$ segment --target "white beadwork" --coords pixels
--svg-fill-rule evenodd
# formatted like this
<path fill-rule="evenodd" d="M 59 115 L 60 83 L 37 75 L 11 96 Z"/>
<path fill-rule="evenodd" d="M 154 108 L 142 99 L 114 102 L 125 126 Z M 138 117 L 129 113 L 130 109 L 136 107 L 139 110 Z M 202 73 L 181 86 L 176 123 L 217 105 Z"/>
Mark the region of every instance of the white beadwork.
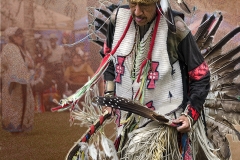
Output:
<path fill-rule="evenodd" d="M 152 57 L 152 61 L 159 62 L 159 65 L 157 70 L 159 73 L 159 79 L 155 81 L 156 87 L 155 89 L 147 89 L 145 96 L 145 103 L 154 100 L 153 104 L 155 108 L 157 113 L 165 114 L 170 112 L 176 109 L 182 103 L 183 97 L 182 80 L 180 68 L 179 63 L 177 62 L 171 66 L 169 60 L 167 49 L 167 43 L 168 27 L 166 21 L 162 18 L 161 18 L 156 37 L 155 44 L 153 48 Z M 126 98 L 132 98 L 133 93 L 135 95 L 139 87 L 140 83 L 132 82 L 131 75 L 131 69 L 133 60 L 131 54 L 132 48 L 133 48 L 136 30 L 133 21 L 128 31 L 121 44 L 116 52 L 114 56 L 116 60 L 118 56 L 126 56 L 126 59 L 123 65 L 125 68 L 124 75 L 122 75 L 121 82 L 116 84 L 116 91 L 117 95 Z M 121 36 L 124 30 L 130 16 L 130 13 L 128 9 L 119 9 L 117 20 L 117 24 L 115 30 L 113 45 L 113 48 Z M 169 91 L 174 96 L 169 98 Z M 145 35 L 146 38 L 151 32 L 149 31 Z M 174 75 L 172 75 L 172 69 L 176 70 L 175 71 Z"/>

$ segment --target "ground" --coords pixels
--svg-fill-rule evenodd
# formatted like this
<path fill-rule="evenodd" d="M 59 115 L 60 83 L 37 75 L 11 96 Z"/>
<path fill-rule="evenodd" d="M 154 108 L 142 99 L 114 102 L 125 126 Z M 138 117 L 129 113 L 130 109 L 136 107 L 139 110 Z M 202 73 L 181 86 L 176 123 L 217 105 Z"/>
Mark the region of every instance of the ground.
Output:
<path fill-rule="evenodd" d="M 230 148 L 232 152 L 232 160 L 239 160 L 240 158 L 240 151 L 239 153 L 240 142 L 238 141 L 234 141 L 231 135 L 228 135 L 227 138 L 228 139 L 230 144 Z M 240 126 L 236 126 L 237 130 L 240 131 Z"/>
<path fill-rule="evenodd" d="M 68 151 L 72 146 L 81 136 L 87 129 L 87 128 L 76 126 L 71 126 L 70 128 L 69 121 L 69 112 L 54 113 L 48 112 L 43 113 L 35 113 L 35 122 L 33 130 L 31 132 L 25 133 L 18 135 L 13 135 L 5 131 L 0 128 L 0 160 L 16 160 L 14 159 L 21 160 L 63 160 L 65 157 Z M 238 160 L 240 156 L 239 148 L 240 142 L 233 142 L 231 136 L 228 136 L 230 142 L 230 146 L 233 152 L 232 154 L 233 156 L 232 160 Z M 110 131 L 110 129 L 114 125 L 109 125 L 106 129 Z M 240 130 L 240 126 L 237 126 L 239 130 Z"/>

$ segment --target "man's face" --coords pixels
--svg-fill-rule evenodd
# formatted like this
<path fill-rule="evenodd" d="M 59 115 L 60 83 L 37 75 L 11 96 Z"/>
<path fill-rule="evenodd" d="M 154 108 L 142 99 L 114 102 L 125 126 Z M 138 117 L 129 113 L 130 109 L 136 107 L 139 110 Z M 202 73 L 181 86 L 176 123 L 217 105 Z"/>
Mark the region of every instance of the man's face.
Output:
<path fill-rule="evenodd" d="M 14 41 L 17 45 L 22 46 L 23 46 L 24 41 L 24 37 L 23 34 L 17 34 L 19 35 L 14 35 L 13 38 Z"/>
<path fill-rule="evenodd" d="M 135 21 L 139 26 L 143 26 L 147 24 L 149 22 L 155 17 L 156 13 L 156 3 L 152 3 L 148 4 L 144 3 L 130 2 L 129 1 L 129 5 L 133 18 Z"/>
<path fill-rule="evenodd" d="M 57 39 L 50 38 L 50 44 L 53 49 L 57 48 L 56 47 L 56 45 Z"/>

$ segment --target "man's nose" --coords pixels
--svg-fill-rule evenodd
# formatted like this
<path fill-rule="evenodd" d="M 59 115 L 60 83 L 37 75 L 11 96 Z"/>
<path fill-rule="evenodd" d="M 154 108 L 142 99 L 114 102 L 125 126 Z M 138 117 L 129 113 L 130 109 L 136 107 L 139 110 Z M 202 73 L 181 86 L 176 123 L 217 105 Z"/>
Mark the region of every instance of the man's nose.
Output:
<path fill-rule="evenodd" d="M 141 7 L 138 3 L 135 7 L 135 16 L 139 16 L 143 14 L 143 12 Z"/>

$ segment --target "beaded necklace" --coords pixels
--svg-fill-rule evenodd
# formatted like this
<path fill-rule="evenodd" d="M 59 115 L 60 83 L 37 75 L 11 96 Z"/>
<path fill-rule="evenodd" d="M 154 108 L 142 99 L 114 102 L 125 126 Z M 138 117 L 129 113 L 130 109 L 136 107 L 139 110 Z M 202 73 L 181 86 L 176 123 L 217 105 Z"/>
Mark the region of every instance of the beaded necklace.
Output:
<path fill-rule="evenodd" d="M 131 73 L 131 77 L 133 81 L 135 80 L 140 71 L 140 67 L 143 62 L 146 58 L 148 54 L 148 49 L 150 45 L 151 38 L 153 33 L 153 28 L 148 28 L 152 31 L 148 34 L 147 38 L 141 40 L 140 37 L 139 31 L 139 27 L 137 27 L 135 43 L 134 50 L 132 51 L 133 57 L 133 65 Z"/>
<path fill-rule="evenodd" d="M 134 98 L 135 99 L 140 101 L 140 103 L 143 103 L 145 95 L 145 91 L 147 78 L 149 70 L 152 68 L 151 63 L 152 56 L 152 52 L 154 45 L 157 32 L 157 31 L 161 16 L 158 10 L 157 12 L 157 16 L 155 24 L 153 30 L 148 38 L 151 38 L 149 39 L 150 43 L 149 48 L 147 55 L 148 56 L 142 56 L 147 58 L 143 59 L 141 59 L 139 58 L 139 63 L 140 61 L 140 60 L 144 60 L 140 63 L 139 67 L 140 66 L 138 73 L 136 75 L 136 70 L 135 72 L 135 76 L 137 76 L 137 82 L 139 83 L 141 77 L 141 83 L 140 87 L 137 92 Z M 139 45 L 141 46 L 140 49 L 142 47 L 146 49 L 148 47 L 146 47 Z M 138 59 L 138 58 L 137 56 L 136 59 Z M 148 46 L 147 44 L 146 46 Z"/>

